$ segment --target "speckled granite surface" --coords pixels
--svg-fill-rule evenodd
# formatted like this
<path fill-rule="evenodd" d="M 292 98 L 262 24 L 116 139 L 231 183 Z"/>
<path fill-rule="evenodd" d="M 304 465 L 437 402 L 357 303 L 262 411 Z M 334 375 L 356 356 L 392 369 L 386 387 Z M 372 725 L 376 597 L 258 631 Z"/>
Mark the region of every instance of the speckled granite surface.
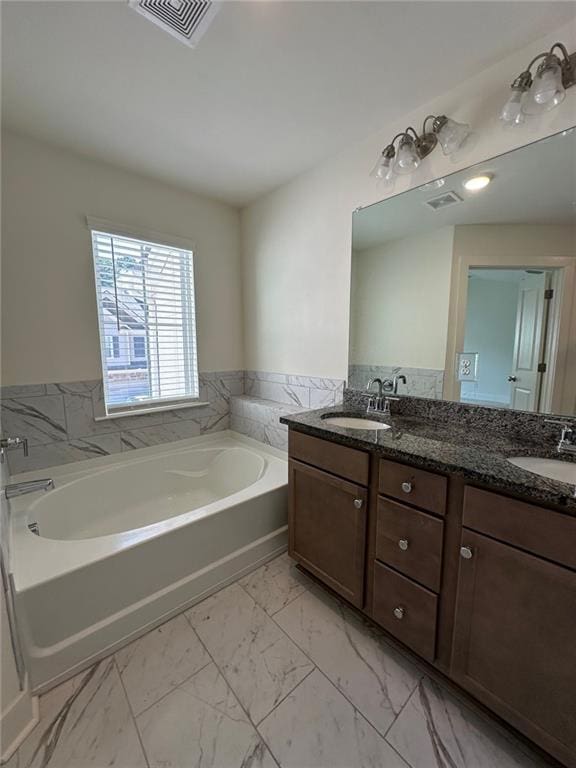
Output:
<path fill-rule="evenodd" d="M 514 456 L 534 456 L 572 461 L 571 457 L 559 456 L 555 450 L 559 432 L 557 427 L 547 425 L 534 433 L 522 420 L 519 429 L 512 430 L 497 419 L 481 421 L 478 413 L 470 421 L 452 416 L 433 418 L 419 414 L 397 414 L 387 419 L 370 415 L 391 425 L 391 429 L 373 431 L 342 428 L 328 424 L 324 417 L 339 415 L 365 416 L 365 409 L 348 401 L 345 410 L 339 406 L 283 416 L 281 422 L 299 431 L 346 445 L 374 452 L 382 456 L 403 461 L 431 470 L 456 474 L 476 483 L 490 486 L 497 490 L 524 497 L 529 501 L 553 505 L 576 517 L 576 499 L 574 486 L 542 477 L 515 466 L 505 459 Z M 546 428 L 546 439 L 541 439 Z"/>

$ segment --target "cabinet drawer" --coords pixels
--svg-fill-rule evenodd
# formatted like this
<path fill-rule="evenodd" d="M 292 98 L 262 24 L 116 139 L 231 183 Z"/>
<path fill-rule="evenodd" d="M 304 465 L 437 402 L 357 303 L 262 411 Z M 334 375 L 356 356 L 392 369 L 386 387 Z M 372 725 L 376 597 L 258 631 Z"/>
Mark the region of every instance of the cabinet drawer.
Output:
<path fill-rule="evenodd" d="M 303 434 L 291 429 L 289 433 L 289 457 L 314 466 L 358 484 L 367 486 L 369 475 L 369 454 L 322 439 Z"/>
<path fill-rule="evenodd" d="M 377 558 L 438 593 L 440 585 L 443 541 L 443 521 L 395 502 L 379 497 L 377 513 L 376 552 Z"/>
<path fill-rule="evenodd" d="M 437 610 L 437 596 L 433 593 L 383 565 L 375 561 L 374 576 L 373 619 L 389 632 L 426 659 L 433 662 L 435 655 L 436 620 Z"/>
<path fill-rule="evenodd" d="M 447 479 L 440 475 L 388 460 L 381 459 L 379 463 L 379 492 L 431 512 L 441 515 L 445 514 L 447 484 Z"/>
<path fill-rule="evenodd" d="M 465 490 L 463 520 L 464 526 L 576 570 L 576 518 L 489 491 L 467 486 Z"/>

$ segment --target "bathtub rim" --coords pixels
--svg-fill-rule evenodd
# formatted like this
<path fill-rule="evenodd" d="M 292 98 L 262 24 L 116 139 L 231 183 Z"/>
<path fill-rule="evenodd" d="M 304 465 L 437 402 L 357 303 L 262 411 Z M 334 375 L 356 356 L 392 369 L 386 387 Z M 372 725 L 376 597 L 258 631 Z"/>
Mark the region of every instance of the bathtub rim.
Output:
<path fill-rule="evenodd" d="M 244 447 L 262 456 L 267 463 L 263 476 L 247 487 L 197 509 L 129 531 L 84 539 L 50 539 L 32 534 L 27 527 L 29 506 L 43 495 L 43 491 L 10 500 L 10 569 L 14 590 L 21 592 L 73 573 L 91 563 L 103 560 L 196 521 L 287 485 L 287 456 L 285 452 L 230 430 L 216 433 L 169 443 L 47 468 L 45 473 L 56 481 L 64 478 L 77 479 L 99 473 L 107 467 L 119 464 L 135 464 L 154 456 L 175 454 L 205 447 Z M 10 480 L 16 482 L 37 478 L 40 470 L 14 475 Z"/>

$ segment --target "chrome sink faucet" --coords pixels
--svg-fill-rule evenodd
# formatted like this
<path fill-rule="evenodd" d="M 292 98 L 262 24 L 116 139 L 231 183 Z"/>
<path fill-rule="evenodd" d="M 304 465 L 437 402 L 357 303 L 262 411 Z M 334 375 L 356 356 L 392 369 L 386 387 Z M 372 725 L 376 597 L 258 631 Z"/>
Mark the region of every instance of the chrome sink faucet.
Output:
<path fill-rule="evenodd" d="M 562 427 L 561 435 L 556 449 L 558 453 L 563 453 L 576 455 L 576 432 L 575 425 L 573 422 L 562 420 L 546 419 L 546 423 L 555 424 Z"/>
<path fill-rule="evenodd" d="M 375 397 L 371 396 L 369 399 L 366 412 L 371 413 L 375 412 L 384 415 L 391 415 L 390 406 L 390 401 L 399 400 L 399 398 L 382 394 L 385 391 L 393 391 L 393 381 L 386 378 L 383 382 L 380 378 L 369 379 L 367 387 L 367 391 L 371 391 L 374 384 L 378 384 L 378 395 Z"/>

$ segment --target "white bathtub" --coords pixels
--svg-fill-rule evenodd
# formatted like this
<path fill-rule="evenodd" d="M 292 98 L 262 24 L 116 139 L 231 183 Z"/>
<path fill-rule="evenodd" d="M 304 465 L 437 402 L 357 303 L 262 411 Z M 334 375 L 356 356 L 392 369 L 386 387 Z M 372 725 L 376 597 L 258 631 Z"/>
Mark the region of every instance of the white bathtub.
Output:
<path fill-rule="evenodd" d="M 19 475 L 13 481 L 52 476 L 56 489 L 11 499 L 11 575 L 22 650 L 34 690 L 40 693 L 55 684 L 284 550 L 287 542 L 287 462 L 283 453 L 229 431 L 219 434 Z M 40 535 L 32 534 L 27 525 L 37 522 Z"/>

